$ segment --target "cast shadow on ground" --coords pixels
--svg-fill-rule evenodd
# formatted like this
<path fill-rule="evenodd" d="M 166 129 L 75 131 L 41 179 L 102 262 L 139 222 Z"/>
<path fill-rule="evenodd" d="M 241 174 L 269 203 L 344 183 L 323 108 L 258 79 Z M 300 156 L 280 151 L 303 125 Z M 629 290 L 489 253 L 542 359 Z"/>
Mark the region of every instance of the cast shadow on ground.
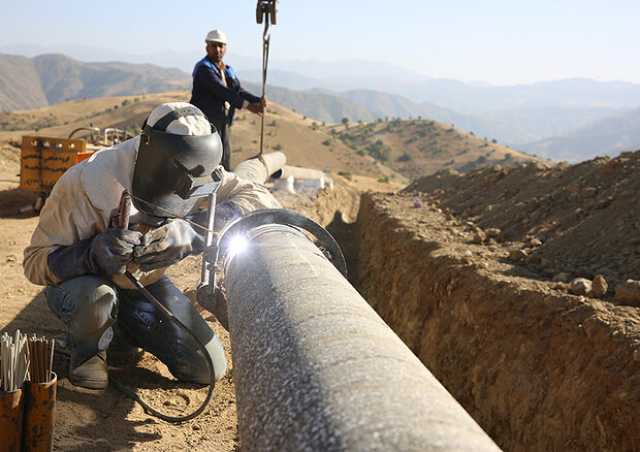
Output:
<path fill-rule="evenodd" d="M 547 275 L 542 272 L 539 272 L 533 269 L 528 268 L 519 263 L 515 262 L 509 258 L 502 258 L 498 259 L 499 263 L 510 265 L 510 269 L 499 272 L 506 276 L 524 278 L 541 282 L 548 282 L 554 275 Z"/>
<path fill-rule="evenodd" d="M 68 442 L 71 437 L 73 445 L 66 443 L 64 450 L 72 452 L 83 452 L 87 450 L 129 450 L 136 444 L 160 439 L 161 435 L 157 433 L 145 433 L 136 431 L 136 427 L 144 424 L 157 423 L 155 419 L 149 418 L 142 421 L 130 421 L 125 418 L 133 409 L 135 403 L 112 387 L 103 392 L 85 390 L 71 385 L 66 379 L 68 364 L 68 356 L 63 352 L 55 354 L 54 370 L 59 376 L 58 383 L 56 433 L 54 445 L 63 438 Z M 43 292 L 40 292 L 14 319 L 1 329 L 10 333 L 18 329 L 25 333 L 35 333 L 52 337 L 64 336 L 64 327 L 48 309 Z M 128 373 L 137 373 L 138 369 L 132 369 L 136 364 L 132 362 L 126 371 L 127 375 L 124 379 L 130 386 L 140 383 L 140 378 L 128 379 Z M 155 377 L 147 376 L 149 386 L 159 385 Z"/>
<path fill-rule="evenodd" d="M 348 271 L 348 279 L 351 284 L 355 286 L 358 281 L 358 257 L 359 253 L 357 235 L 357 227 L 355 223 L 349 223 L 344 220 L 344 214 L 339 210 L 336 211 L 332 220 L 326 227 L 327 230 L 339 244 L 344 255 Z"/>
<path fill-rule="evenodd" d="M 38 214 L 32 209 L 21 213 L 21 211 L 33 206 L 39 196 L 35 193 L 17 188 L 12 189 L 4 190 L 0 191 L 0 218 L 26 218 L 35 216 Z"/>

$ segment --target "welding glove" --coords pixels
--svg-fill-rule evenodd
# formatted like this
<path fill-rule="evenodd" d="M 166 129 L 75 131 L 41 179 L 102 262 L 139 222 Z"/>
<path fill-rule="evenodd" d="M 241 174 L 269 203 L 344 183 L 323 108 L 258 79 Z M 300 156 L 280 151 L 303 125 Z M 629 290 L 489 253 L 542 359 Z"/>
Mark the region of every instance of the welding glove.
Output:
<path fill-rule="evenodd" d="M 127 264 L 132 261 L 134 246 L 142 244 L 142 234 L 135 231 L 111 228 L 89 239 L 83 240 L 69 246 L 60 247 L 48 255 L 48 265 L 53 274 L 62 281 L 87 274 L 102 275 L 111 275 L 125 272 Z"/>
<path fill-rule="evenodd" d="M 181 219 L 175 219 L 160 227 L 152 230 L 146 233 L 143 238 L 142 244 L 135 249 L 134 254 L 134 259 L 140 266 L 143 271 L 147 271 L 167 267 L 178 262 L 187 256 L 197 254 L 202 252 L 204 248 L 204 237 L 195 231 L 193 227 L 187 222 Z"/>

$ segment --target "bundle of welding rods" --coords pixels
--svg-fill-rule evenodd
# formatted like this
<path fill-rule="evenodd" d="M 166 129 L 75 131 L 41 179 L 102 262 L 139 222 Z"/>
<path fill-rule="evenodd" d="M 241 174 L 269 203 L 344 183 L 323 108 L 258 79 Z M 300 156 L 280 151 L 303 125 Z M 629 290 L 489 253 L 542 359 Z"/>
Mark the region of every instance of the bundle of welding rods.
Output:
<path fill-rule="evenodd" d="M 50 340 L 43 337 L 38 337 L 34 334 L 30 337 L 17 330 L 13 336 L 5 333 L 0 336 L 0 390 L 6 392 L 12 392 L 22 388 L 27 378 L 33 383 L 46 383 L 50 381 L 53 364 L 54 348 L 54 340 Z"/>

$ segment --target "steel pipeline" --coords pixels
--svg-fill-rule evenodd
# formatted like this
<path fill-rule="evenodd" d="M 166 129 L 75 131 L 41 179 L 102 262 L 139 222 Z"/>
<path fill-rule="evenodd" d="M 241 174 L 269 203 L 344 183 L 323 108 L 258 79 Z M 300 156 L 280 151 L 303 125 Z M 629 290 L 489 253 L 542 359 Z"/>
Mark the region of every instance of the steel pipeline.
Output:
<path fill-rule="evenodd" d="M 305 234 L 293 226 L 263 224 L 247 229 L 243 235 L 249 246 L 243 250 L 227 251 L 221 258 L 227 296 L 237 398 L 239 432 L 243 451 L 347 451 L 356 450 L 379 451 L 494 451 L 499 450 L 495 444 L 393 332 Z"/>

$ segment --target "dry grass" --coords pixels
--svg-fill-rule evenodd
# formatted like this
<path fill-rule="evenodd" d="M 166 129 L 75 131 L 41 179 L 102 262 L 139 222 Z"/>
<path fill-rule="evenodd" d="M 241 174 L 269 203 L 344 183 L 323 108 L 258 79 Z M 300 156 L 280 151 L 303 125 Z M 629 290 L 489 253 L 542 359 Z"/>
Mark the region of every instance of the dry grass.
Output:
<path fill-rule="evenodd" d="M 479 167 L 494 165 L 498 163 L 509 166 L 517 162 L 537 160 L 537 158 L 455 128 L 455 127 L 428 120 L 395 120 L 387 122 L 382 121 L 373 123 L 353 125 L 346 129 L 343 125 L 331 127 L 336 130 L 337 138 L 360 154 L 371 155 L 393 169 L 410 178 L 414 178 L 431 174 L 444 169 L 453 169 L 466 172 Z"/>

